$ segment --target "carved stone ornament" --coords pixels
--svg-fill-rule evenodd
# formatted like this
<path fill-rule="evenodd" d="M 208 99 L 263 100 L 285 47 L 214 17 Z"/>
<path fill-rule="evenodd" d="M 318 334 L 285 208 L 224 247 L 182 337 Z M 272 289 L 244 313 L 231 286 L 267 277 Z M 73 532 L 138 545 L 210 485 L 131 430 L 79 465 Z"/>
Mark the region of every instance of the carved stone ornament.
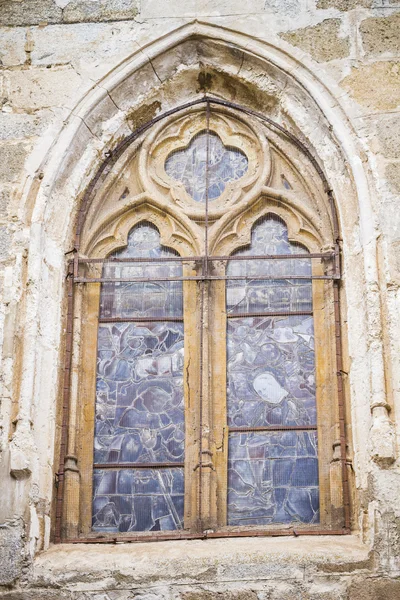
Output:
<path fill-rule="evenodd" d="M 165 201 L 175 204 L 193 219 L 204 219 L 206 188 L 208 192 L 209 216 L 214 219 L 225 213 L 226 209 L 255 194 L 260 184 L 267 184 L 271 171 L 271 159 L 267 139 L 261 127 L 248 118 L 244 123 L 241 116 L 231 114 L 227 111 L 212 110 L 209 116 L 207 141 L 207 117 L 204 107 L 197 107 L 177 116 L 166 127 L 165 123 L 153 130 L 144 143 L 141 152 L 139 173 L 145 188 L 156 197 L 162 196 Z M 208 161 L 207 177 L 205 166 Z"/>

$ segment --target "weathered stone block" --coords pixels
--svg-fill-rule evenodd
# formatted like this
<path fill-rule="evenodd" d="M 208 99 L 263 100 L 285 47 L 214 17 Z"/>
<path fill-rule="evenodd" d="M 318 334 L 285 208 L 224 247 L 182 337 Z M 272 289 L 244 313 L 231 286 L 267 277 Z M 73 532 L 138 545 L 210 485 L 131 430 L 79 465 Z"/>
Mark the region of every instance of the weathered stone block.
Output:
<path fill-rule="evenodd" d="M 317 8 L 324 9 L 334 8 L 343 12 L 347 11 L 352 10 L 359 7 L 368 8 L 372 6 L 372 0 L 318 0 L 317 4 Z"/>
<path fill-rule="evenodd" d="M 11 241 L 11 236 L 7 226 L 1 225 L 0 228 L 0 260 L 3 260 L 9 257 Z"/>
<path fill-rule="evenodd" d="M 87 82 L 83 87 L 81 78 L 71 67 L 62 67 L 54 69 L 44 69 L 38 68 L 27 70 L 21 70 L 11 71 L 8 73 L 10 94 L 9 99 L 12 106 L 16 109 L 22 109 L 35 110 L 55 106 L 59 107 L 68 105 L 71 109 L 75 103 L 73 99 L 75 96 L 76 102 L 85 89 L 91 86 L 91 82 Z"/>
<path fill-rule="evenodd" d="M 16 144 L 7 144 L 0 145 L 0 181 L 9 182 L 13 182 L 20 179 L 26 157 L 27 157 L 28 151 L 25 143 L 20 142 Z"/>
<path fill-rule="evenodd" d="M 340 38 L 339 33 L 341 23 L 341 19 L 327 19 L 319 24 L 305 28 L 285 33 L 280 34 L 282 38 L 293 45 L 298 47 L 308 53 L 318 62 L 327 62 L 336 59 L 346 58 L 349 54 L 349 45 L 348 38 Z"/>
<path fill-rule="evenodd" d="M 9 67 L 23 64 L 26 61 L 27 57 L 25 50 L 26 36 L 26 32 L 23 28 L 19 29 L 2 27 L 0 31 L 0 37 L 1 41 L 0 48 L 0 67 Z M 2 24 L 1 17 L 0 18 L 0 25 Z M 0 11 L 2 6 L 0 2 Z"/>
<path fill-rule="evenodd" d="M 98 0 L 94 3 L 93 0 L 73 0 L 65 6 L 63 13 L 63 22 L 68 23 L 72 23 L 88 21 L 93 22 L 107 21 L 129 19 L 136 17 L 139 11 L 139 0 Z"/>
<path fill-rule="evenodd" d="M 32 115 L 28 114 L 8 113 L 0 113 L 0 140 L 22 139 L 38 135 L 48 124 L 50 122 L 50 118 L 49 114 L 41 115 L 36 114 Z"/>
<path fill-rule="evenodd" d="M 23 562 L 23 537 L 24 533 L 22 521 L 16 520 L 0 524 L 0 585 L 11 585 L 20 575 Z"/>
<path fill-rule="evenodd" d="M 392 579 L 381 577 L 383 578 L 364 578 L 351 584 L 349 591 L 349 600 L 398 600 L 400 597 L 400 579 Z"/>
<path fill-rule="evenodd" d="M 165 17 L 175 17 L 178 15 L 181 17 L 192 17 L 196 16 L 196 7 L 197 3 L 196 0 L 185 0 L 183 7 L 181 0 L 164 0 L 161 9 L 159 0 L 146 0 L 142 5 L 140 15 L 141 19 Z"/>
<path fill-rule="evenodd" d="M 396 108 L 400 103 L 400 62 L 396 61 L 380 61 L 370 64 L 365 64 L 358 67 L 354 67 L 349 75 L 342 80 L 341 84 L 353 97 L 358 103 L 370 109 L 390 110 Z"/>
<path fill-rule="evenodd" d="M 54 0 L 24 0 L 20 1 L 10 0 L 0 3 L 0 24 L 8 26 L 16 26 L 37 25 L 41 23 L 52 23 L 61 22 L 62 18 L 62 9 L 55 4 Z"/>
<path fill-rule="evenodd" d="M 9 205 L 11 201 L 11 190 L 6 187 L 2 185 L 0 191 L 0 217 L 3 217 L 7 215 Z"/>
<path fill-rule="evenodd" d="M 359 28 L 361 34 L 363 47 L 367 55 L 380 55 L 386 53 L 400 54 L 400 13 L 396 13 L 384 18 L 380 17 L 376 18 L 369 18 L 362 21 Z"/>
<path fill-rule="evenodd" d="M 385 173 L 386 177 L 391 188 L 395 192 L 400 192 L 400 163 L 390 163 L 386 166 Z"/>
<path fill-rule="evenodd" d="M 400 114 L 392 114 L 390 115 L 382 116 L 377 125 L 377 136 L 382 154 L 388 159 L 400 159 Z"/>
<path fill-rule="evenodd" d="M 6 0 L 0 4 L 0 24 L 7 26 L 23 26 L 38 25 L 44 23 L 64 23 L 112 21 L 118 20 L 131 19 L 136 17 L 139 11 L 139 0 L 58 0 L 58 3 L 53 0 Z"/>
<path fill-rule="evenodd" d="M 298 16 L 301 12 L 303 5 L 302 0 L 286 0 L 283 4 L 281 0 L 265 0 L 264 9 L 267 12 L 272 12 L 272 13 L 286 16 L 290 17 L 294 17 Z"/>

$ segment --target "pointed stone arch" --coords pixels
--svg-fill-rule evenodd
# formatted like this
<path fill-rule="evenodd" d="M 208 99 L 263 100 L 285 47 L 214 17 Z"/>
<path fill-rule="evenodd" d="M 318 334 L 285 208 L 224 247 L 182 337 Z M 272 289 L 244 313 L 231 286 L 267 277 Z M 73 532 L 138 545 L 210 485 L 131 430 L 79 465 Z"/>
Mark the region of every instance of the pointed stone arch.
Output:
<path fill-rule="evenodd" d="M 348 304 L 348 345 L 353 362 L 364 374 L 368 383 L 372 432 L 376 419 L 384 419 L 389 436 L 372 435 L 370 450 L 377 462 L 390 462 L 394 457 L 393 441 L 385 398 L 384 360 L 381 336 L 382 330 L 376 248 L 368 180 L 350 120 L 340 105 L 336 94 L 297 56 L 289 55 L 284 44 L 278 47 L 239 32 L 195 21 L 177 29 L 137 51 L 97 84 L 75 107 L 63 130 L 46 155 L 38 171 L 25 187 L 25 219 L 31 231 L 26 280 L 31 282 L 21 323 L 26 325 L 24 333 L 18 420 L 11 447 L 11 471 L 17 478 L 33 475 L 32 480 L 40 488 L 42 497 L 51 497 L 52 460 L 37 455 L 38 436 L 44 433 L 32 431 L 30 423 L 39 410 L 53 413 L 62 378 L 59 371 L 62 331 L 61 307 L 64 294 L 65 253 L 73 250 L 75 226 L 85 209 L 83 200 L 88 191 L 95 192 L 104 175 L 117 176 L 120 171 L 113 171 L 115 163 L 106 160 L 119 146 L 124 150 L 135 148 L 132 131 L 146 132 L 146 123 L 192 99 L 200 98 L 206 90 L 226 100 L 237 100 L 248 108 L 270 114 L 280 123 L 286 125 L 305 142 L 323 167 L 326 179 L 335 194 L 345 253 L 344 263 L 347 288 L 352 290 L 353 299 Z M 354 406 L 363 406 L 352 411 L 354 420 L 363 418 L 365 391 L 365 386 L 351 380 L 351 391 Z M 367 309 L 367 322 L 365 331 L 353 330 L 351 316 L 365 297 Z M 360 469 L 367 461 L 365 445 L 360 443 L 358 465 Z M 44 427 L 50 439 L 55 437 L 55 422 L 50 418 Z M 263 73 L 254 83 L 249 66 Z M 366 354 L 374 368 L 370 370 L 362 364 Z"/>

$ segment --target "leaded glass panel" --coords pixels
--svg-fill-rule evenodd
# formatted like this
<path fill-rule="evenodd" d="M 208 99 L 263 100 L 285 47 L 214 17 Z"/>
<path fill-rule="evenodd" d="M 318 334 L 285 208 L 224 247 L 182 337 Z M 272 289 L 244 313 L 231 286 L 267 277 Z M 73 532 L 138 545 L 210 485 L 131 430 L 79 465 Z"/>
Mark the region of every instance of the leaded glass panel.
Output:
<path fill-rule="evenodd" d="M 109 532 L 134 532 L 183 529 L 184 479 L 183 467 L 173 469 L 137 469 L 105 470 L 95 469 L 93 482 L 94 488 L 92 527 L 94 531 Z"/>
<path fill-rule="evenodd" d="M 97 531 L 150 531 L 183 528 L 183 511 L 184 485 L 182 464 L 184 460 L 184 437 L 183 361 L 184 345 L 182 281 L 157 282 L 158 278 L 179 277 L 183 274 L 180 262 L 159 262 L 119 263 L 110 261 L 104 265 L 103 278 L 150 278 L 149 282 L 138 283 L 112 282 L 102 284 L 100 303 L 100 322 L 98 333 L 95 423 L 94 454 L 94 487 L 92 528 Z M 135 227 L 129 234 L 127 247 L 113 254 L 113 258 L 162 258 L 176 256 L 173 251 L 160 245 L 160 235 L 156 228 L 147 222 Z M 149 468 L 139 468 L 148 463 Z"/>
<path fill-rule="evenodd" d="M 316 432 L 306 432 L 286 431 L 271 433 L 258 432 L 242 433 L 231 433 L 229 440 L 228 481 L 228 525 L 266 525 L 270 523 L 288 523 L 292 522 L 319 523 L 319 504 L 317 438 Z"/>
<path fill-rule="evenodd" d="M 229 434 L 228 485 L 228 525 L 261 525 L 292 522 L 315 523 L 319 521 L 319 503 L 317 441 L 316 431 L 298 431 L 302 427 L 316 427 L 317 417 L 316 408 L 314 333 L 312 305 L 311 262 L 310 258 L 233 261 L 235 255 L 251 256 L 306 254 L 308 250 L 289 242 L 286 224 L 276 217 L 266 217 L 253 228 L 250 246 L 235 253 L 227 268 L 228 275 L 243 276 L 243 280 L 227 280 L 227 412 L 228 426 L 237 430 Z M 272 431 L 240 432 L 241 427 L 285 427 L 298 429 L 281 432 Z M 251 278 L 265 275 L 272 279 L 256 280 Z M 293 276 L 303 276 L 301 280 L 292 279 Z"/>
<path fill-rule="evenodd" d="M 276 218 L 268 218 L 260 222 L 252 231 L 251 245 L 233 254 L 227 268 L 227 274 L 231 276 L 243 276 L 244 280 L 227 280 L 227 309 L 229 313 L 308 311 L 312 309 L 312 291 L 310 279 L 298 280 L 290 279 L 290 275 L 306 277 L 311 275 L 311 260 L 307 258 L 260 260 L 234 260 L 235 255 L 245 256 L 250 255 L 258 256 L 273 255 L 292 255 L 308 253 L 306 249 L 296 244 L 290 243 L 288 239 L 287 227 L 282 221 Z M 251 278 L 264 275 L 268 277 L 288 277 L 288 280 L 276 279 L 256 280 Z"/>
<path fill-rule="evenodd" d="M 208 200 L 217 199 L 223 192 L 228 182 L 240 179 L 248 171 L 248 159 L 242 151 L 236 148 L 224 146 L 219 136 L 211 132 L 202 132 L 193 138 L 188 147 L 183 150 L 173 152 L 166 160 L 165 169 L 167 175 L 183 184 L 187 192 L 196 202 L 205 203 L 208 189 Z M 208 170 L 207 167 L 207 156 L 208 158 Z"/>
<path fill-rule="evenodd" d="M 184 408 L 182 383 L 183 373 L 183 323 L 169 322 L 100 324 L 98 338 L 98 356 L 96 398 L 96 415 L 94 459 L 96 463 L 149 462 L 182 462 L 184 455 Z"/>
<path fill-rule="evenodd" d="M 160 245 L 160 235 L 157 229 L 150 223 L 141 223 L 130 231 L 127 247 L 112 254 L 110 258 L 145 258 L 160 259 L 160 262 L 115 263 L 110 261 L 103 266 L 103 278 L 117 279 L 142 278 L 149 280 L 142 282 L 113 282 L 103 284 L 100 305 L 100 317 L 152 317 L 181 316 L 183 311 L 182 286 L 181 281 L 159 281 L 159 279 L 182 277 L 182 267 L 180 262 L 162 262 L 162 258 L 171 258 L 179 255 L 173 250 Z"/>
<path fill-rule="evenodd" d="M 300 425 L 316 425 L 316 419 L 314 340 L 313 321 L 312 316 L 292 316 L 284 317 L 260 317 L 234 318 L 228 319 L 227 340 L 227 356 L 228 386 L 227 390 L 228 426 Z"/>

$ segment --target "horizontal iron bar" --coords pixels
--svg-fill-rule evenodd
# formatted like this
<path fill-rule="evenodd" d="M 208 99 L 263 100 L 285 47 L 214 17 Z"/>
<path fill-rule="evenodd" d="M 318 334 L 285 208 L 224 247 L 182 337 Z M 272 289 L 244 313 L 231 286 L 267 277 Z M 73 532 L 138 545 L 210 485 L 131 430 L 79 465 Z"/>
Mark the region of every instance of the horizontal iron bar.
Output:
<path fill-rule="evenodd" d="M 265 432 L 272 431 L 309 431 L 309 430 L 313 431 L 317 430 L 317 426 L 305 425 L 291 426 L 280 425 L 272 426 L 236 427 L 228 427 L 228 433 L 245 432 L 254 432 L 261 431 L 259 432 L 267 431 Z"/>
<path fill-rule="evenodd" d="M 68 540 L 62 540 L 66 543 L 82 543 L 86 544 L 95 543 L 105 544 L 116 543 L 139 543 L 167 541 L 182 540 L 200 540 L 235 537 L 297 537 L 307 535 L 311 536 L 330 535 L 348 535 L 351 533 L 350 529 L 328 530 L 330 529 L 299 529 L 272 530 L 236 531 L 227 531 L 196 533 L 174 533 L 158 535 L 154 533 L 150 535 L 124 536 L 116 537 L 114 534 L 107 537 L 80 538 Z"/>
<path fill-rule="evenodd" d="M 227 318 L 236 318 L 257 317 L 261 317 L 284 316 L 312 316 L 314 311 L 289 311 L 281 312 L 275 311 L 277 312 L 260 313 L 262 312 L 254 312 L 232 313 L 227 313 Z"/>
<path fill-rule="evenodd" d="M 183 461 L 178 463 L 93 463 L 93 469 L 154 469 L 161 468 L 159 469 L 170 468 L 180 468 L 184 467 Z"/>
<path fill-rule="evenodd" d="M 158 278 L 147 277 L 133 278 L 135 277 L 121 278 L 94 278 L 76 277 L 74 280 L 75 283 L 116 283 L 120 282 L 125 283 L 139 283 L 144 282 L 153 283 L 179 281 L 207 281 L 211 280 L 224 281 L 232 281 L 236 280 L 243 281 L 275 281 L 298 280 L 308 281 L 313 280 L 333 280 L 337 278 L 335 275 L 328 275 L 318 276 L 314 275 L 304 276 L 295 275 L 277 276 L 237 276 L 209 276 L 170 277 L 156 277 Z"/>
<path fill-rule="evenodd" d="M 331 252 L 326 253 L 308 253 L 273 255 L 242 255 L 202 256 L 180 257 L 182 256 L 153 258 L 147 257 L 117 257 L 95 258 L 78 258 L 78 263 L 83 264 L 123 263 L 154 263 L 177 262 L 200 262 L 206 260 L 210 262 L 223 261 L 263 260 L 289 260 L 293 259 L 334 258 L 335 254 Z"/>
<path fill-rule="evenodd" d="M 113 323 L 136 322 L 183 322 L 184 318 L 183 317 L 100 317 L 98 321 L 101 323 Z"/>

